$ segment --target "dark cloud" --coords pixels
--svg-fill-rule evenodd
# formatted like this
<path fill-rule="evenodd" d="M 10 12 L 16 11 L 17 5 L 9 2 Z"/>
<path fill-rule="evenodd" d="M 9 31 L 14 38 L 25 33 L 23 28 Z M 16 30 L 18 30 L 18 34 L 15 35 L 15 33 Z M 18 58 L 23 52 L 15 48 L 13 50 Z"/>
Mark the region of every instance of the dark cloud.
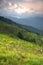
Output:
<path fill-rule="evenodd" d="M 4 3 L 3 4 L 6 2 L 17 3 L 24 3 L 29 2 L 27 3 L 35 2 L 42 1 L 43 3 L 43 0 L 0 0 L 0 4 Z"/>
<path fill-rule="evenodd" d="M 5 1 L 17 2 L 27 2 L 25 1 L 30 2 L 34 2 L 43 1 L 43 0 L 7 0 Z"/>
<path fill-rule="evenodd" d="M 4 3 L 4 0 L 0 0 L 0 5 L 3 1 Z"/>
<path fill-rule="evenodd" d="M 43 2 L 43 0 L 0 0 L 0 6 L 3 5 L 8 5 L 9 2 L 13 4 L 12 5 L 15 3 L 29 3 L 40 2 L 38 1 Z"/>
<path fill-rule="evenodd" d="M 6 7 L 10 6 L 8 4 L 9 1 L 5 0 L 0 0 L 0 9 L 4 8 L 3 9 Z"/>
<path fill-rule="evenodd" d="M 43 2 L 43 0 L 32 0 L 33 3 L 42 2 Z"/>

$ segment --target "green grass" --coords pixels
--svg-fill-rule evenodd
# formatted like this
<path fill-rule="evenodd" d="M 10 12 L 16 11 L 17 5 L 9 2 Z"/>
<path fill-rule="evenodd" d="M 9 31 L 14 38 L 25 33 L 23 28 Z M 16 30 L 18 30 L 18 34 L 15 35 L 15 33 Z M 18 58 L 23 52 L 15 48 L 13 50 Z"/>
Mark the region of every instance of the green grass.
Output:
<path fill-rule="evenodd" d="M 11 24 L 7 24 L 3 22 L 0 22 L 0 65 L 43 65 L 43 36 L 38 35 L 31 32 L 29 32 L 23 29 L 18 27 L 19 26 L 14 25 L 16 26 L 12 26 Z M 24 39 L 21 39 L 17 36 L 18 34 L 19 31 L 23 36 Z M 33 41 L 34 40 L 36 41 Z"/>

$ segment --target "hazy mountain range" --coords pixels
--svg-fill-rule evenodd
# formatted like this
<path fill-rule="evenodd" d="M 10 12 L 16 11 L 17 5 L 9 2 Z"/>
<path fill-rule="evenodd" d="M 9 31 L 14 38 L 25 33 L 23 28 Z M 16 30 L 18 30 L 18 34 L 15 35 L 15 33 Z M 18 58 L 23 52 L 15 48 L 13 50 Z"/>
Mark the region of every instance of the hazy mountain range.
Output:
<path fill-rule="evenodd" d="M 23 28 L 27 30 L 28 31 L 30 31 L 38 34 L 43 35 L 43 17 L 39 17 L 33 18 L 34 17 L 30 18 L 26 19 L 28 18 L 24 19 L 19 18 L 21 19 L 15 18 L 8 17 L 10 18 L 8 19 L 4 17 L 0 17 L 0 20 L 6 22 L 10 24 L 12 24 L 16 25 L 14 24 L 18 25 L 18 26 Z M 13 20 L 13 21 L 12 22 L 12 20 Z"/>
<path fill-rule="evenodd" d="M 28 26 L 31 26 L 38 29 L 43 31 L 43 14 L 42 16 L 40 15 L 36 15 L 34 16 L 29 16 L 26 18 L 19 18 L 7 16 L 6 17 L 16 22 L 17 23 Z"/>

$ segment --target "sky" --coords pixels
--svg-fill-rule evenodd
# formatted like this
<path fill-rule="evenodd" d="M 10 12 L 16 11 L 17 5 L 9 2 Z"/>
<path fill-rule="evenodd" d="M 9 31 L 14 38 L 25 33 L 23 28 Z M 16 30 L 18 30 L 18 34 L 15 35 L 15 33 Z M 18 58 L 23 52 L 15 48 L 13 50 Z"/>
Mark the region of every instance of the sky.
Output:
<path fill-rule="evenodd" d="M 43 14 L 43 0 L 0 0 L 0 15 L 12 16 L 13 17 L 18 17 L 18 18 L 23 16 L 24 17 L 35 13 L 39 14 Z"/>

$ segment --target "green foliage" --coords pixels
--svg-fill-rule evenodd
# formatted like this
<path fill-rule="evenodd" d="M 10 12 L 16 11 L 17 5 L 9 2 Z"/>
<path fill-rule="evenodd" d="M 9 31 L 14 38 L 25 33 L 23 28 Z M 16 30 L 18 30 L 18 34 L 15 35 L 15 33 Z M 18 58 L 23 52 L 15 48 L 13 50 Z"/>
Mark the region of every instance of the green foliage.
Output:
<path fill-rule="evenodd" d="M 18 28 L 20 27 L 15 25 L 15 27 L 13 24 L 13 26 L 9 24 L 3 23 L 5 22 L 0 22 L 0 65 L 43 65 L 43 36 L 38 35 L 31 32 L 29 32 L 21 28 Z"/>
<path fill-rule="evenodd" d="M 25 39 L 24 38 L 21 32 L 18 32 L 17 36 L 21 39 Z"/>
<path fill-rule="evenodd" d="M 41 38 L 43 37 L 41 36 L 31 32 L 29 32 L 23 29 L 17 25 L 13 25 L 6 23 L 2 21 L 1 23 L 0 21 L 0 33 L 6 34 L 10 36 L 11 37 L 15 37 L 13 36 L 18 37 L 21 39 L 31 42 L 41 44 L 43 43 L 43 40 Z"/>

